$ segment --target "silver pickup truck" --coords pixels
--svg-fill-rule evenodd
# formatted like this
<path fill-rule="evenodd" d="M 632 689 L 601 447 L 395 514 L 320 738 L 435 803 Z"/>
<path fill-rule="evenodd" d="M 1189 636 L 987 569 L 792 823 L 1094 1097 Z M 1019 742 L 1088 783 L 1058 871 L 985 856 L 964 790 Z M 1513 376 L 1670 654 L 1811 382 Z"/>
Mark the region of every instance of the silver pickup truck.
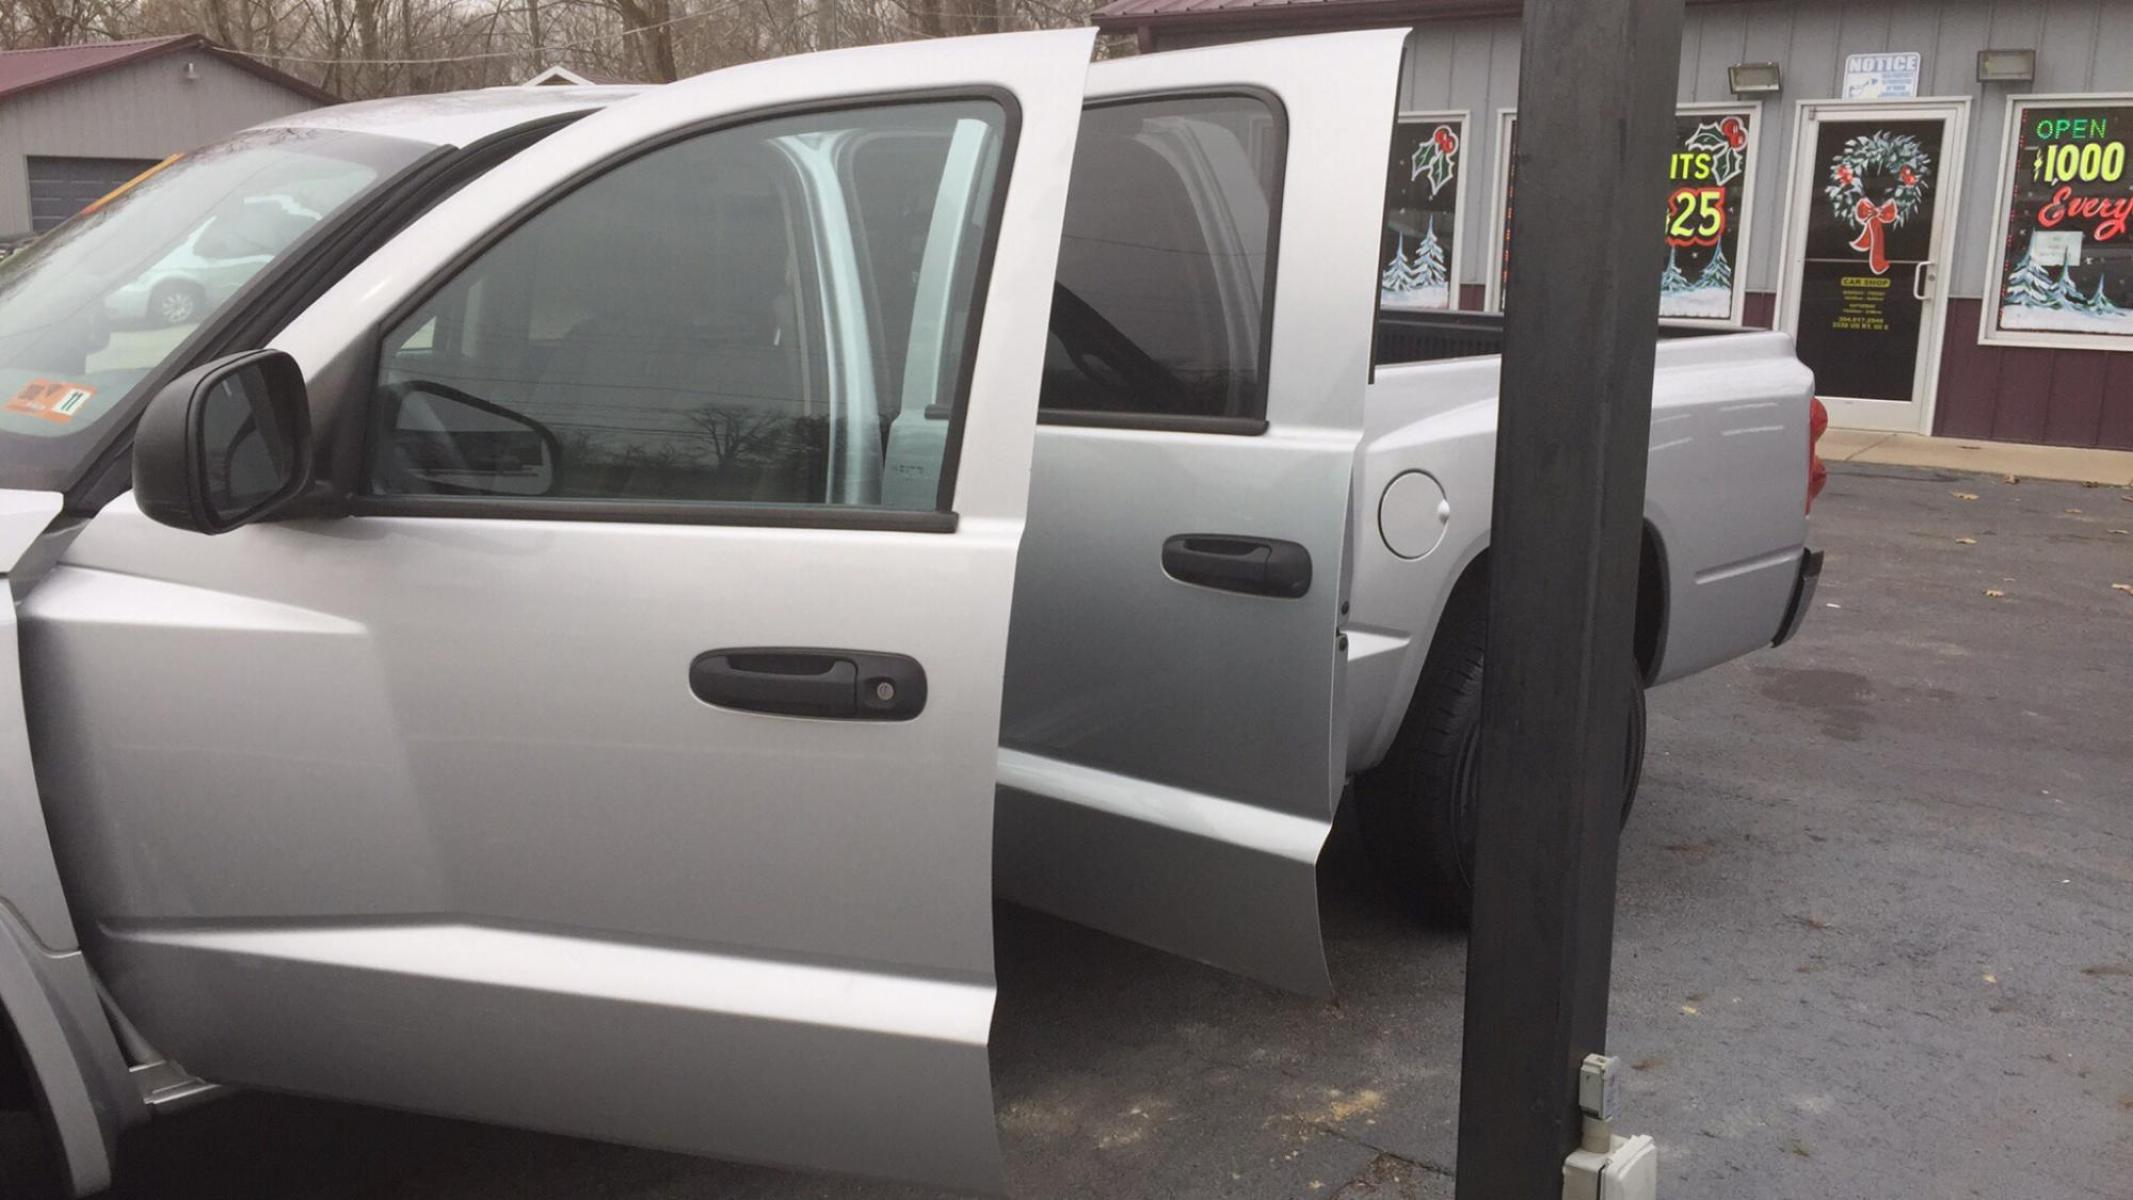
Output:
<path fill-rule="evenodd" d="M 231 1085 L 283 1090 L 721 1156 L 997 1191 L 1001 1179 L 987 1062 L 995 895 L 1305 992 L 1330 991 L 1317 918 L 1316 859 L 1351 782 L 1373 854 L 1424 910 L 1456 914 L 1463 900 L 1492 477 L 1498 319 L 1376 312 L 1376 261 L 1401 33 L 1341 34 L 1090 64 L 1086 30 L 858 49 L 738 67 L 653 90 L 501 90 L 305 113 L 179 160 L 0 268 L 0 560 L 11 586 L 0 707 L 0 989 L 22 1069 L 11 1094 L 36 1099 L 67 1190 L 106 1186 L 118 1130 Z M 1641 691 L 1789 636 L 1812 588 L 1812 383 L 1781 334 L 1667 332 L 1659 353 L 1638 636 L 1620 652 L 1641 751 Z M 105 304 L 204 222 L 267 194 L 319 219 L 189 325 L 114 327 Z"/>

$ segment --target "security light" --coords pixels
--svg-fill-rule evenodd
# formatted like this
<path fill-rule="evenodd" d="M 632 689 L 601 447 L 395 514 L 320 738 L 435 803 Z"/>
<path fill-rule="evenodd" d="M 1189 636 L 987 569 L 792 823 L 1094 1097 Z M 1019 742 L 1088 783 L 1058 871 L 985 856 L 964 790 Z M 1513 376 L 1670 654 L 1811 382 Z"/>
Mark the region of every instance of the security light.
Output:
<path fill-rule="evenodd" d="M 2031 82 L 2035 79 L 2036 53 L 2035 49 L 1982 49 L 1977 54 L 1976 79 L 1981 82 Z"/>
<path fill-rule="evenodd" d="M 1772 62 L 1734 64 L 1728 68 L 1729 87 L 1734 96 L 1743 97 L 1777 94 L 1781 89 L 1782 77 L 1780 65 Z"/>

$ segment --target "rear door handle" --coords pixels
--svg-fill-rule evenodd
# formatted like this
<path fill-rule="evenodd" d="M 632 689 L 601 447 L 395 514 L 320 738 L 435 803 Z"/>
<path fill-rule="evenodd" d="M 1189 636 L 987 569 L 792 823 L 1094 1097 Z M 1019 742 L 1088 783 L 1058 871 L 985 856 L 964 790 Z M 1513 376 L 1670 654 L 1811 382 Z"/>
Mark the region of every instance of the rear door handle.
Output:
<path fill-rule="evenodd" d="M 1227 591 L 1284 598 L 1298 598 L 1308 593 L 1312 574 L 1311 555 L 1302 544 L 1275 539 L 1221 534 L 1183 534 L 1170 537 L 1163 543 L 1161 559 L 1164 572 L 1181 582 Z"/>
<path fill-rule="evenodd" d="M 927 692 L 926 675 L 920 663 L 904 655 L 815 648 L 755 647 L 712 650 L 698 655 L 689 666 L 690 689 L 701 701 L 718 707 L 793 716 L 856 720 L 899 721 L 912 719 L 924 709 Z"/>

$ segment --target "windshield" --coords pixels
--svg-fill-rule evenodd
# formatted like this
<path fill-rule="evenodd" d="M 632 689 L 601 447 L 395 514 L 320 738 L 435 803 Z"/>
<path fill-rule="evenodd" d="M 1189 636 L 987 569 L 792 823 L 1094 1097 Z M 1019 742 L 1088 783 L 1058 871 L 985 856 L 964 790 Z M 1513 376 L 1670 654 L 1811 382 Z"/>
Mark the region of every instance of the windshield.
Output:
<path fill-rule="evenodd" d="M 337 130 L 273 129 L 250 132 L 165 162 L 0 263 L 0 486 L 64 490 L 129 421 L 142 400 L 138 387 L 249 281 L 327 217 L 431 149 L 417 142 Z"/>

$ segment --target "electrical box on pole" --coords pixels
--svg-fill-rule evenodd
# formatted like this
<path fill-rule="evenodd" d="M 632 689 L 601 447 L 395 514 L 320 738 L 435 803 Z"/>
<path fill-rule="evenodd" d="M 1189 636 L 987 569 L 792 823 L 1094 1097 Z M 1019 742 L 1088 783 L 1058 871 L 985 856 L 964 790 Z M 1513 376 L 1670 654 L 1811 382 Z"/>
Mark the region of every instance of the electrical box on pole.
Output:
<path fill-rule="evenodd" d="M 1666 164 L 1676 93 L 1684 0 L 1526 0 L 1518 103 L 1517 200 L 1511 223 L 1489 585 L 1473 916 L 1469 948 L 1456 1190 L 1459 1200 L 1556 1200 L 1584 1176 L 1650 1188 L 1657 1179 L 1650 1139 L 1620 1139 L 1581 1107 L 1587 1056 L 1604 1054 L 1629 692 L 1637 685 L 1633 640 L 1663 244 Z"/>

